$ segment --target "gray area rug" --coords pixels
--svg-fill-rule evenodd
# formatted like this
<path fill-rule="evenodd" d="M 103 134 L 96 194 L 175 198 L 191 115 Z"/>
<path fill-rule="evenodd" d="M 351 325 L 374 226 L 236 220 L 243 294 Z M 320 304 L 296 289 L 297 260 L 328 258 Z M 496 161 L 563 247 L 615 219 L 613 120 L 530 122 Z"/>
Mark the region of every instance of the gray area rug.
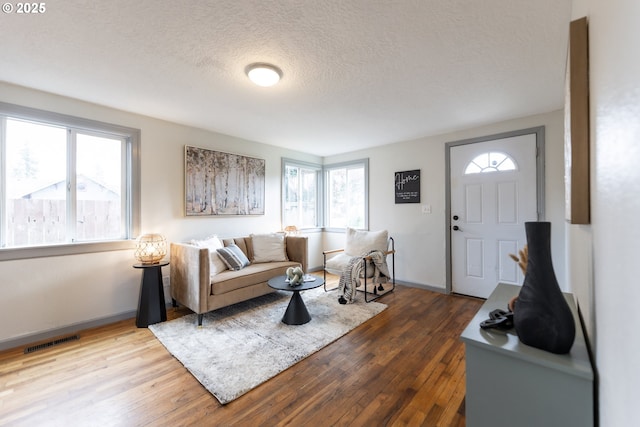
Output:
<path fill-rule="evenodd" d="M 365 303 L 361 294 L 355 303 L 346 305 L 338 304 L 338 292 L 326 292 L 321 288 L 300 292 L 311 316 L 311 321 L 305 325 L 292 326 L 283 324 L 281 320 L 291 296 L 290 292 L 280 291 L 205 314 L 202 328 L 196 327 L 196 315 L 192 314 L 167 322 L 150 325 L 149 328 L 172 355 L 178 359 L 194 376 L 197 380 L 223 404 L 228 403 L 344 335 L 359 325 L 383 311 L 387 306 L 378 302 Z"/>

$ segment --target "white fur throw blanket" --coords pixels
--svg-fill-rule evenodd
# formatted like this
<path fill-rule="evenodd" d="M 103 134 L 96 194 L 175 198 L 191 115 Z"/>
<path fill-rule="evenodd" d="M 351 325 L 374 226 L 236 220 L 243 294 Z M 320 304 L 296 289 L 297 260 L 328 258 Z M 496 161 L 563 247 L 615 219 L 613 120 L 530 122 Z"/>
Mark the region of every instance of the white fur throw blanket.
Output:
<path fill-rule="evenodd" d="M 339 298 L 339 302 L 343 304 L 348 303 L 354 303 L 356 295 L 356 289 L 359 284 L 359 279 L 364 267 L 363 257 L 370 256 L 373 263 L 374 273 L 372 283 L 386 283 L 390 275 L 386 261 L 386 257 L 385 253 L 379 250 L 372 250 L 360 256 L 351 258 L 341 275 L 339 281 L 339 289 L 342 295 Z"/>

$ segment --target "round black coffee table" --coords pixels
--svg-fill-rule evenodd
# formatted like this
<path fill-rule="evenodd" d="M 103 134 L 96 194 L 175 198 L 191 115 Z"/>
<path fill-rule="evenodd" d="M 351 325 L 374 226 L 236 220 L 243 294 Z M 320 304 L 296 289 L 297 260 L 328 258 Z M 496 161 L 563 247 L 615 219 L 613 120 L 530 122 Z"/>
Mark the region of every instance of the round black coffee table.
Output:
<path fill-rule="evenodd" d="M 293 292 L 292 296 L 282 319 L 282 322 L 289 325 L 301 325 L 307 323 L 312 319 L 300 295 L 300 291 L 316 288 L 324 284 L 324 279 L 316 276 L 310 276 L 316 279 L 312 281 L 307 281 L 297 286 L 290 286 L 288 282 L 286 282 L 287 277 L 283 275 L 268 280 L 268 285 L 274 289 Z"/>

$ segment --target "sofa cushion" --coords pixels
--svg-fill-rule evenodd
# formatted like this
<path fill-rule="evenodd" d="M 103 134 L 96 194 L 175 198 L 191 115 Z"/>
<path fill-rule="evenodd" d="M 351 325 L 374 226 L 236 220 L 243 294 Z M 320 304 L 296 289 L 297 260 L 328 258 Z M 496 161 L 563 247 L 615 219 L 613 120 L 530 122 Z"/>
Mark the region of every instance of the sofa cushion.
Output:
<path fill-rule="evenodd" d="M 326 260 L 325 269 L 332 274 L 341 275 L 348 264 L 352 257 L 343 252 L 337 254 Z"/>
<path fill-rule="evenodd" d="M 288 261 L 286 253 L 285 238 L 285 233 L 270 233 L 268 234 L 251 234 L 252 247 L 253 251 L 253 263 Z"/>
<path fill-rule="evenodd" d="M 218 247 L 217 251 L 220 256 L 229 269 L 234 271 L 240 270 L 250 264 L 249 260 L 246 256 L 238 246 L 234 244 L 231 244 L 225 247 L 219 248 Z"/>
<path fill-rule="evenodd" d="M 192 240 L 189 242 L 190 244 L 201 248 L 205 248 L 209 249 L 210 269 L 210 275 L 214 275 L 220 272 L 227 270 L 228 268 L 217 252 L 217 249 L 223 247 L 222 241 L 215 235 L 203 240 Z"/>
<path fill-rule="evenodd" d="M 343 252 L 341 252 L 326 260 L 325 270 L 332 274 L 338 275 L 342 275 L 349 263 L 353 257 L 350 256 Z M 368 278 L 373 277 L 374 271 L 373 263 L 370 260 L 367 264 L 367 270 L 366 272 Z M 361 272 L 361 277 L 364 277 L 364 269 Z"/>
<path fill-rule="evenodd" d="M 211 295 L 217 295 L 227 293 L 241 288 L 253 286 L 265 282 L 274 277 L 285 274 L 288 267 L 292 267 L 299 266 L 299 263 L 291 261 L 283 262 L 253 263 L 238 271 L 227 270 L 211 278 Z"/>

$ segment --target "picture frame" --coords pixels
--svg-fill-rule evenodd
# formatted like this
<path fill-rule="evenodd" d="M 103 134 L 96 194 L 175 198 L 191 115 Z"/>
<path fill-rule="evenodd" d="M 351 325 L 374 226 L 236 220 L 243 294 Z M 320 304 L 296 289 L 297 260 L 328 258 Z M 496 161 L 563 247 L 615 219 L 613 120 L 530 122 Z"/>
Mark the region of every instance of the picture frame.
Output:
<path fill-rule="evenodd" d="M 265 160 L 257 158 L 196 147 L 186 145 L 184 158 L 185 164 L 185 216 L 247 215 L 265 215 Z"/>
<path fill-rule="evenodd" d="M 416 203 L 420 203 L 420 190 L 421 186 L 420 179 L 420 170 L 412 170 L 408 171 L 395 172 L 394 176 L 395 198 L 395 204 Z"/>
<path fill-rule="evenodd" d="M 590 139 L 589 100 L 588 51 L 588 26 L 587 17 L 570 22 L 570 34 L 567 61 L 565 92 L 565 139 L 564 143 L 565 159 L 565 216 L 567 221 L 572 224 L 590 224 Z"/>

